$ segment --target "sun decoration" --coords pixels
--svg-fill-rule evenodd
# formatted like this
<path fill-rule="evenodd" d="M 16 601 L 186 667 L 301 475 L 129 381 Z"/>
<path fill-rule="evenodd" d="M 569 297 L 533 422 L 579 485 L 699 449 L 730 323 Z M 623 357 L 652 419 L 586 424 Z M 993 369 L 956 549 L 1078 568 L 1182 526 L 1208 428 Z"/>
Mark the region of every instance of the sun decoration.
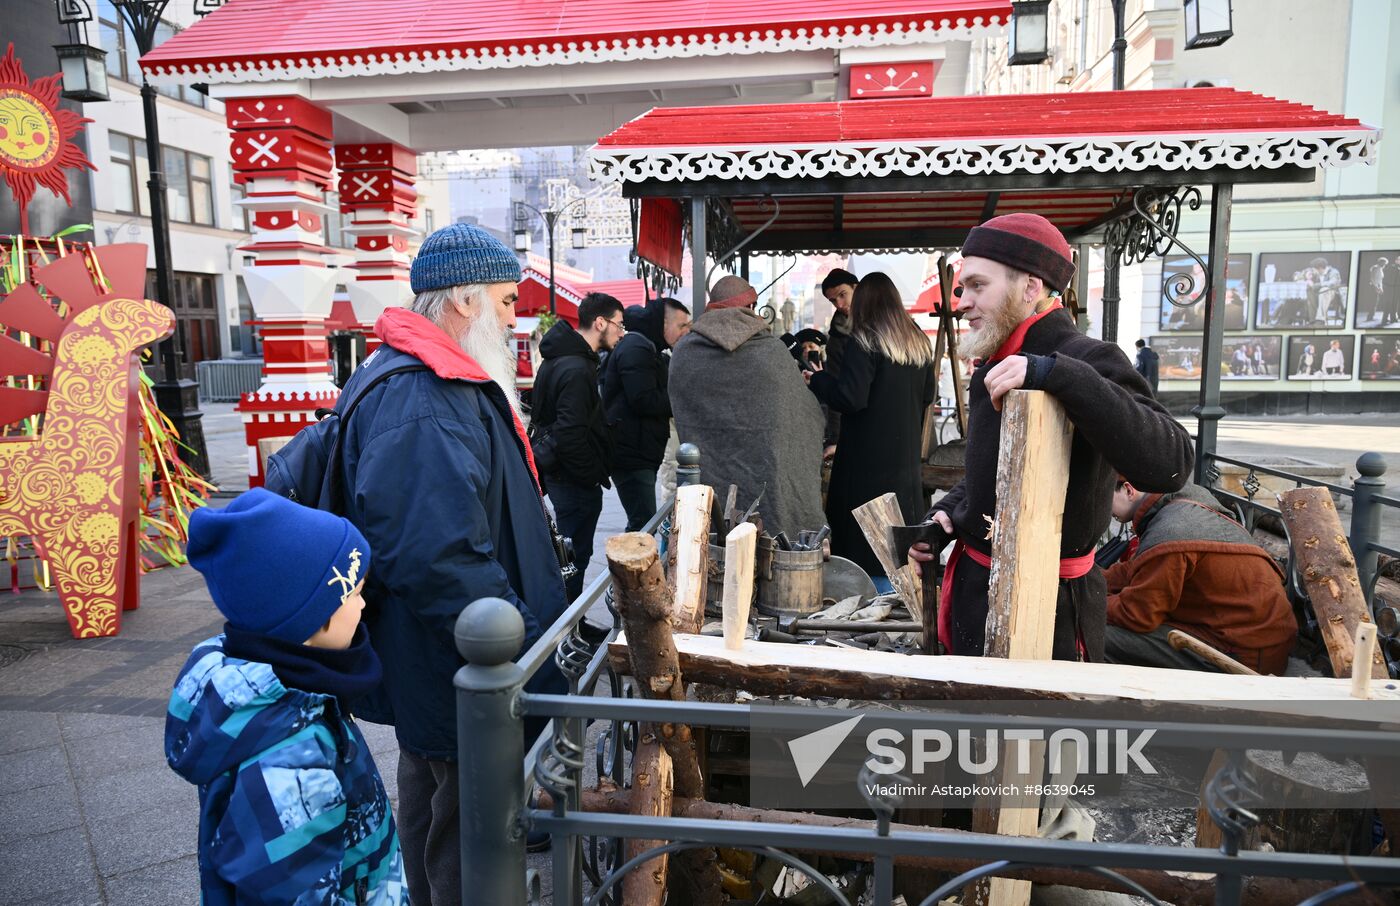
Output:
<path fill-rule="evenodd" d="M 71 141 L 85 123 L 92 121 L 58 106 L 60 73 L 30 83 L 11 43 L 0 63 L 0 168 L 21 212 L 21 233 L 28 234 L 27 206 L 40 184 L 71 205 L 66 169 L 96 169 L 80 148 Z"/>

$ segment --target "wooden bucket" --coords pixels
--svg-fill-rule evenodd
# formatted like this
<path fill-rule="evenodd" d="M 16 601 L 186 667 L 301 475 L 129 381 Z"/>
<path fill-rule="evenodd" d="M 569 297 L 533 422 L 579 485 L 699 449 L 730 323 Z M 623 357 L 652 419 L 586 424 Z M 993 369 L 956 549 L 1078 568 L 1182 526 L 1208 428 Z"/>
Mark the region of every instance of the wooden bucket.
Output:
<path fill-rule="evenodd" d="M 756 560 L 758 583 L 757 607 L 761 613 L 779 616 L 807 615 L 822 609 L 823 563 L 826 555 L 822 549 L 787 551 L 775 548 L 769 540 L 765 538 L 759 541 Z"/>

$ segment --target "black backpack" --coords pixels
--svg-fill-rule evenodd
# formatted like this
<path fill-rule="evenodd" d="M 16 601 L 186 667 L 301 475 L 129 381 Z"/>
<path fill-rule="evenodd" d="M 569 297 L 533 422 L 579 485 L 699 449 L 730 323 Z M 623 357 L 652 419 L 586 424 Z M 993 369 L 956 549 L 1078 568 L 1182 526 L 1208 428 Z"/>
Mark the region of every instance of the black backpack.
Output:
<path fill-rule="evenodd" d="M 390 369 L 370 379 L 342 414 L 335 409 L 317 409 L 318 422 L 301 430 L 280 450 L 268 457 L 265 470 L 264 488 L 306 506 L 343 515 L 340 460 L 341 442 L 345 426 L 360 401 L 377 385 L 397 374 L 428 370 L 427 365 L 417 364 Z"/>

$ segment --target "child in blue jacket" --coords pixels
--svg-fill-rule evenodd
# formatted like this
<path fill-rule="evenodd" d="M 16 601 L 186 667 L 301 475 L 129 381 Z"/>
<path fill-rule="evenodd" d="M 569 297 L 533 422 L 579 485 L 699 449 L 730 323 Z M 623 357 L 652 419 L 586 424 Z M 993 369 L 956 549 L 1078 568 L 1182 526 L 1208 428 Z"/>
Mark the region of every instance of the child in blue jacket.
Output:
<path fill-rule="evenodd" d="M 241 495 L 223 510 L 197 509 L 190 518 L 188 557 L 204 576 L 215 603 L 227 620 L 223 634 L 198 644 L 178 676 L 169 704 L 165 737 L 166 757 L 173 769 L 200 789 L 199 863 L 203 906 L 278 904 L 341 906 L 397 906 L 408 902 L 397 833 L 382 781 L 363 737 L 344 704 L 379 684 L 382 669 L 360 620 L 364 602 L 360 594 L 370 557 L 370 546 L 348 520 L 289 501 L 259 488 Z"/>

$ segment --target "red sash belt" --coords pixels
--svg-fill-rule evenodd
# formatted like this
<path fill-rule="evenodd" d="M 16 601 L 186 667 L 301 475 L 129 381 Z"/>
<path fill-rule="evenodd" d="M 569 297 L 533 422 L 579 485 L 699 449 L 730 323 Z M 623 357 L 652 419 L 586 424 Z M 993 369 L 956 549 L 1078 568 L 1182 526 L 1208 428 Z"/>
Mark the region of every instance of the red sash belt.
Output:
<path fill-rule="evenodd" d="M 957 563 L 964 554 L 984 568 L 991 568 L 991 558 L 958 540 L 954 545 L 944 572 L 939 604 L 938 623 L 938 636 L 947 651 L 955 653 L 951 641 L 951 600 L 954 574 Z M 1078 557 L 1060 559 L 1058 575 L 1060 579 L 1076 579 L 1087 575 L 1095 565 L 1093 552 Z"/>

